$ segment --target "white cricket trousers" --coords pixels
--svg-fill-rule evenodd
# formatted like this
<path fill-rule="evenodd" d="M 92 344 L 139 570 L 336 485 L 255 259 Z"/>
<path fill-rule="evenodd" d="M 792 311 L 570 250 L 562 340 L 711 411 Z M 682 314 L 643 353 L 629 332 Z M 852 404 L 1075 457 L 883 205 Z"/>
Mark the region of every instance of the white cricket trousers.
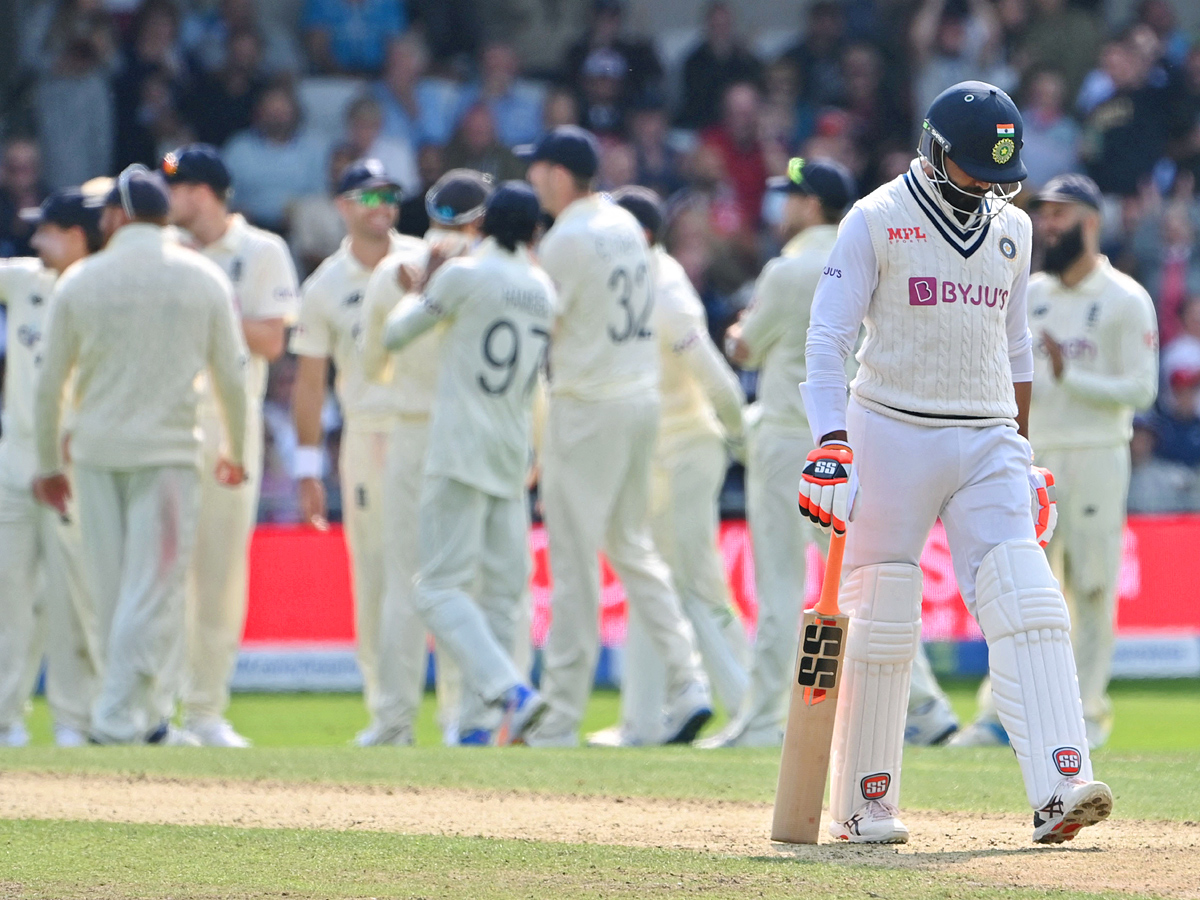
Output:
<path fill-rule="evenodd" d="M 401 417 L 389 436 L 383 491 L 383 528 L 384 593 L 379 619 L 377 678 L 377 701 L 372 713 L 381 730 L 401 732 L 412 729 L 424 691 L 427 657 L 427 631 L 416 605 L 414 583 L 419 567 L 419 534 L 420 502 L 429 432 L 429 416 Z M 437 685 L 440 723 L 444 732 L 454 731 L 457 721 L 461 685 L 458 671 L 446 652 L 437 654 Z"/>
<path fill-rule="evenodd" d="M 91 734 L 102 742 L 138 743 L 171 716 L 171 693 L 163 687 L 163 679 L 174 676 L 168 667 L 185 625 L 185 579 L 194 546 L 200 494 L 200 475 L 194 467 L 171 466 L 116 470 L 75 465 L 75 479 L 85 563 L 95 607 L 101 686 L 91 714 Z"/>
<path fill-rule="evenodd" d="M 73 500 L 65 523 L 57 512 L 35 502 L 29 487 L 17 488 L 0 481 L 0 731 L 21 721 L 44 657 L 46 660 L 46 695 L 55 723 L 85 733 L 89 727 L 91 706 L 97 686 L 94 614 L 83 569 L 77 507 Z"/>
<path fill-rule="evenodd" d="M 1117 590 L 1130 472 L 1129 447 L 1123 446 L 1039 451 L 1036 463 L 1049 469 L 1055 477 L 1058 514 L 1057 528 L 1046 550 L 1053 571 L 1063 587 L 1071 618 L 1071 637 L 1089 740 L 1096 747 L 1106 742 L 1112 728 L 1112 705 L 1107 693 L 1113 656 Z M 980 687 L 980 719 L 998 722 L 988 680 Z"/>
<path fill-rule="evenodd" d="M 695 632 L 698 648 L 714 692 L 731 717 L 736 714 L 747 688 L 746 664 L 749 653 L 745 629 L 733 609 L 718 539 L 719 521 L 718 500 L 728 466 L 724 441 L 715 434 L 660 436 L 651 472 L 651 527 L 654 543 L 669 567 L 683 610 Z M 621 722 L 626 737 L 641 745 L 660 741 L 666 699 L 666 672 L 637 610 L 630 610 L 621 681 Z"/>
<path fill-rule="evenodd" d="M 235 489 L 220 484 L 215 477 L 224 430 L 216 416 L 202 416 L 203 460 L 200 475 L 200 507 L 193 561 L 188 582 L 186 665 L 183 688 L 183 709 L 185 721 L 223 716 L 229 702 L 229 689 L 243 633 L 248 599 L 248 548 L 257 519 L 263 455 L 263 423 L 260 403 L 252 401 L 248 407 L 244 457 L 247 480 Z"/>
<path fill-rule="evenodd" d="M 552 618 L 545 648 L 541 688 L 550 708 L 532 736 L 530 744 L 562 744 L 578 742 L 578 730 L 592 685 L 599 647 L 600 571 L 598 552 L 603 550 L 624 587 L 631 610 L 636 608 L 666 669 L 667 696 L 672 699 L 694 682 L 706 683 L 692 631 L 673 588 L 669 572 L 651 538 L 648 516 L 651 464 L 660 410 L 657 395 L 587 403 L 565 396 L 552 396 L 547 419 L 541 484 L 552 581 Z"/>
<path fill-rule="evenodd" d="M 512 688 L 526 680 L 513 662 L 512 653 L 530 569 L 527 501 L 524 495 L 517 498 L 498 498 L 454 479 L 438 476 L 426 476 L 420 507 L 420 567 L 416 582 L 416 603 L 423 619 L 441 646 L 450 652 L 462 672 L 466 692 L 480 701 L 476 708 L 494 705 Z M 476 716 L 474 721 L 463 718 L 463 730 L 495 726 L 498 722 Z"/>

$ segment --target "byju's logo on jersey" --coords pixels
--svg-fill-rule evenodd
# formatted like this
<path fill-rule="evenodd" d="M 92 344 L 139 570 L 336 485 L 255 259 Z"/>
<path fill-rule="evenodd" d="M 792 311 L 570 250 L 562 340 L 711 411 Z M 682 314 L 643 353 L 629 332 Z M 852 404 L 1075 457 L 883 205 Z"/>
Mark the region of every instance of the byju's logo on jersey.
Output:
<path fill-rule="evenodd" d="M 939 303 L 967 305 L 1005 308 L 1010 291 L 999 287 L 974 284 L 964 284 L 948 280 L 939 281 L 936 277 L 926 276 L 909 277 L 909 306 L 935 306 Z"/>
<path fill-rule="evenodd" d="M 927 240 L 927 236 L 919 226 L 915 227 L 888 228 L 888 242 L 902 242 L 923 241 Z"/>
<path fill-rule="evenodd" d="M 1067 777 L 1076 776 L 1081 772 L 1082 759 L 1080 751 L 1072 747 L 1063 747 L 1053 751 L 1053 761 L 1060 774 Z"/>
<path fill-rule="evenodd" d="M 886 773 L 876 773 L 862 778 L 860 782 L 860 789 L 863 797 L 867 800 L 878 800 L 883 798 L 887 793 L 890 787 L 890 775 Z"/>

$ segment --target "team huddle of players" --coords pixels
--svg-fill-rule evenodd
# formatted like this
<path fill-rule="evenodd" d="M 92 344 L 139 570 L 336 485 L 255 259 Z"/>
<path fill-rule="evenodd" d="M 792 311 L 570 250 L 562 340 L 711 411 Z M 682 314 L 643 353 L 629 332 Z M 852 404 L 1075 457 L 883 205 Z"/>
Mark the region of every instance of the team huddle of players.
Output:
<path fill-rule="evenodd" d="M 759 373 L 758 402 L 747 408 L 736 374 L 708 337 L 702 305 L 681 266 L 662 248 L 662 201 L 645 188 L 593 193 L 599 151 L 592 134 L 564 126 L 526 150 L 528 181 L 496 185 L 472 170 L 452 170 L 426 196 L 432 228 L 422 241 L 395 233 L 400 190 L 376 160 L 360 160 L 342 174 L 336 202 L 349 236 L 299 289 L 283 242 L 228 211 L 230 175 L 212 147 L 185 146 L 154 172 L 131 166 L 114 183 L 58 193 L 32 213 L 40 259 L 0 264 L 11 337 L 0 472 L 0 745 L 24 743 L 23 710 L 44 657 L 58 744 L 151 742 L 248 746 L 224 717 L 246 604 L 246 554 L 257 502 L 266 365 L 289 345 L 300 360 L 294 397 L 300 503 L 307 522 L 325 527 L 321 416 L 330 361 L 345 423 L 340 464 L 345 530 L 352 558 L 359 660 L 371 719 L 359 745 L 410 745 L 424 681 L 427 634 L 437 642 L 439 717 L 449 744 L 575 746 L 599 651 L 600 551 L 628 593 L 630 622 L 619 723 L 588 742 L 616 746 L 693 742 L 712 715 L 714 693 L 731 722 L 702 747 L 773 746 L 781 741 L 804 592 L 806 544 L 851 520 L 842 603 L 854 612 L 834 742 L 834 834 L 848 840 L 906 840 L 897 812 L 900 742 L 942 743 L 959 728 L 919 648 L 920 550 L 935 517 L 947 523 L 962 591 L 992 647 L 994 686 L 982 694 L 980 718 L 953 743 L 1014 743 L 1035 811 L 1035 840 L 1068 839 L 1112 808 L 1086 757 L 1112 727 L 1106 689 L 1132 412 L 1154 398 L 1157 349 L 1149 297 L 1098 254 L 1100 194 L 1086 178 L 1058 178 L 1039 195 L 1046 274 L 1030 277 L 1030 223 L 999 186 L 1021 180 L 1019 114 L 1002 91 L 973 82 L 938 97 L 912 170 L 856 204 L 854 180 L 836 161 L 798 161 L 770 186 L 785 192 L 784 250 L 759 276 L 752 306 L 726 336 L 725 357 Z M 731 607 L 717 543 L 717 500 L 729 457 L 745 462 L 760 616 L 752 648 Z M 530 683 L 527 488 L 536 481 L 549 542 L 553 612 L 538 689 Z M 1076 667 L 1066 635 L 1066 605 L 1033 537 L 1049 540 L 1057 511 L 1060 535 L 1048 548 L 1073 607 Z M 1057 506 L 1030 459 L 1025 417 L 1034 449 L 1058 477 Z M 1026 685 L 1020 673 L 1045 654 L 1049 683 Z M 1031 517 L 1010 490 L 1028 474 L 1035 487 Z M 847 360 L 857 343 L 860 367 L 847 409 Z"/>

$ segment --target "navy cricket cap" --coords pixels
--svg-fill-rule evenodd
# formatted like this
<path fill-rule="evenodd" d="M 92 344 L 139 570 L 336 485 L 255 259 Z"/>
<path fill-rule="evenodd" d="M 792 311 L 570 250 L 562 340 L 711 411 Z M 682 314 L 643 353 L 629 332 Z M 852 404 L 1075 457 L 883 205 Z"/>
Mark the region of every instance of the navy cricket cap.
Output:
<path fill-rule="evenodd" d="M 769 178 L 767 184 L 770 189 L 819 198 L 822 204 L 829 209 L 841 210 L 850 205 L 857 197 L 857 189 L 854 177 L 850 171 L 840 163 L 829 159 L 815 159 L 807 161 L 799 157 L 789 160 L 788 175 Z"/>
<path fill-rule="evenodd" d="M 933 142 L 939 144 L 947 157 L 972 178 L 993 183 L 1015 183 L 1027 178 L 1027 170 L 1019 154 L 1023 145 L 1023 121 L 1016 105 L 1006 93 L 993 85 L 978 81 L 967 81 L 955 85 L 942 92 L 931 104 L 922 127 L 921 152 L 927 159 Z"/>
<path fill-rule="evenodd" d="M 51 193 L 40 206 L 21 210 L 19 215 L 22 220 L 36 227 L 44 223 L 55 225 L 61 228 L 81 227 L 86 231 L 98 227 L 100 218 L 100 208 L 94 201 L 78 189 L 70 188 Z"/>
<path fill-rule="evenodd" d="M 493 183 L 491 177 L 473 169 L 457 168 L 446 172 L 426 193 L 426 211 L 432 221 L 443 226 L 458 226 L 474 221 L 484 214 L 484 207 L 493 192 Z"/>
<path fill-rule="evenodd" d="M 339 178 L 337 186 L 337 194 L 343 194 L 357 190 L 368 190 L 382 188 L 400 189 L 398 183 L 388 175 L 382 162 L 374 158 L 363 158 L 350 163 L 343 171 Z"/>
<path fill-rule="evenodd" d="M 661 199 L 655 191 L 639 185 L 629 185 L 614 191 L 611 196 L 616 203 L 631 213 L 641 226 L 653 236 L 654 242 L 659 242 L 665 217 Z"/>
<path fill-rule="evenodd" d="M 491 194 L 487 201 L 483 224 L 483 233 L 500 238 L 507 237 L 513 242 L 528 242 L 532 237 L 540 220 L 541 212 L 540 204 L 531 186 L 523 181 L 510 180 L 505 182 Z"/>
<path fill-rule="evenodd" d="M 140 164 L 132 164 L 121 172 L 105 201 L 105 206 L 120 206 L 130 218 L 157 218 L 167 214 L 170 207 L 170 198 L 168 186 L 162 175 L 152 171 Z"/>
<path fill-rule="evenodd" d="M 217 195 L 222 195 L 229 190 L 232 184 L 232 176 L 216 148 L 207 144 L 192 144 L 181 147 L 165 156 L 161 165 L 163 175 L 169 184 L 203 184 L 209 186 Z"/>
<path fill-rule="evenodd" d="M 557 127 L 548 133 L 535 145 L 525 145 L 514 149 L 515 154 L 529 163 L 544 161 L 562 166 L 578 177 L 590 179 L 595 175 L 599 165 L 599 147 L 596 137 L 590 132 L 577 126 L 565 125 Z"/>
<path fill-rule="evenodd" d="M 1034 203 L 1039 204 L 1043 202 L 1072 202 L 1081 204 L 1100 212 L 1103 202 L 1103 196 L 1097 184 L 1086 175 L 1070 173 L 1058 176 L 1050 180 L 1035 197 Z"/>

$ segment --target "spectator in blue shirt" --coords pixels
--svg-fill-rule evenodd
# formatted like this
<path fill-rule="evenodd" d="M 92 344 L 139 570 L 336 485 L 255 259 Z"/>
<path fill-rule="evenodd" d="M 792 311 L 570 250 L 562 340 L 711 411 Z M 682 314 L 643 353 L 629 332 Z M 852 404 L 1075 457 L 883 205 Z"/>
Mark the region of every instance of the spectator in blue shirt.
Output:
<path fill-rule="evenodd" d="M 406 30 L 407 18 L 401 0 L 306 0 L 302 21 L 309 58 L 317 72 L 323 74 L 375 74 L 382 68 L 388 43 Z"/>
<path fill-rule="evenodd" d="M 382 78 L 371 86 L 370 93 L 381 105 L 384 116 L 383 135 L 408 141 L 414 147 L 430 144 L 444 145 L 449 142 L 463 108 L 460 88 L 449 80 L 426 76 L 429 60 L 427 50 L 419 38 L 410 34 L 392 42 L 388 48 Z"/>
<path fill-rule="evenodd" d="M 255 224 L 276 231 L 283 231 L 291 203 L 297 198 L 323 190 L 325 185 L 327 148 L 321 140 L 300 130 L 301 112 L 294 92 L 286 82 L 274 83 L 262 93 L 255 106 L 252 126 L 231 138 L 224 151 L 225 161 L 231 173 L 234 187 L 233 205 Z"/>
<path fill-rule="evenodd" d="M 543 131 L 542 112 L 546 92 L 538 85 L 518 78 L 520 71 L 520 61 L 514 49 L 506 43 L 494 42 L 485 47 L 480 57 L 479 79 L 464 90 L 462 110 L 480 102 L 488 106 L 495 122 L 499 141 L 508 147 L 535 142 Z"/>
<path fill-rule="evenodd" d="M 1161 459 L 1179 463 L 1194 469 L 1200 466 L 1200 376 L 1200 368 L 1181 363 L 1168 373 L 1168 391 L 1166 397 L 1161 397 L 1150 418 L 1150 424 L 1155 436 L 1155 455 Z"/>

